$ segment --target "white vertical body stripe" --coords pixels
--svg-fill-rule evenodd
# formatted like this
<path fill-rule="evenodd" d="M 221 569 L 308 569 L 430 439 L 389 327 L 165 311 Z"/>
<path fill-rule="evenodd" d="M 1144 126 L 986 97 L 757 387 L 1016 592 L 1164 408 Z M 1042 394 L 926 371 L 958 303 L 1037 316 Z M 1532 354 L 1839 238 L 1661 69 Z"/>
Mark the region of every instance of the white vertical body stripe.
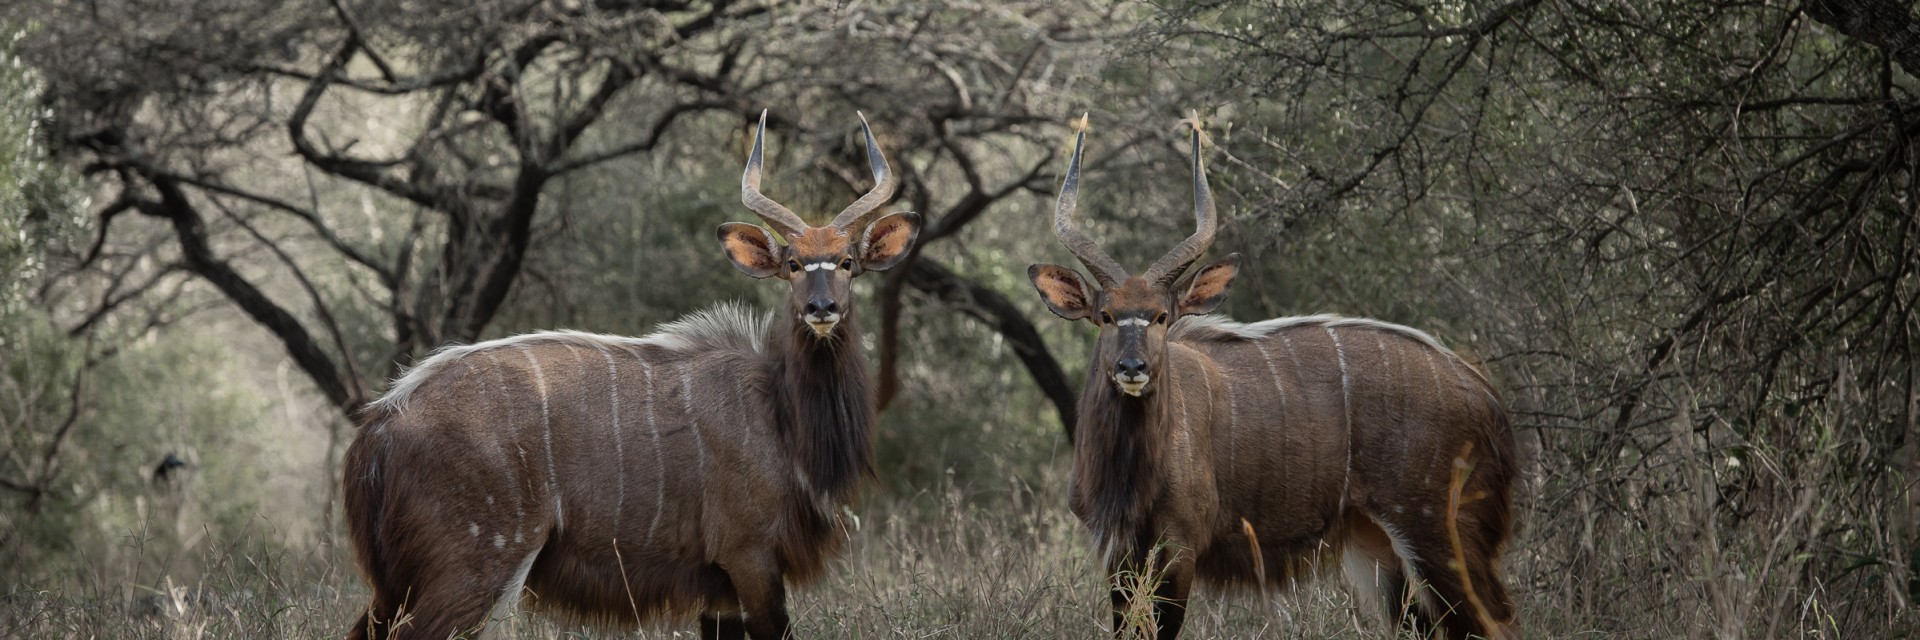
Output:
<path fill-rule="evenodd" d="M 1254 340 L 1254 344 L 1262 356 L 1269 371 L 1269 377 L 1275 389 L 1280 405 L 1281 421 L 1289 419 L 1285 388 L 1281 383 L 1278 371 L 1264 342 Z M 1272 464 L 1271 453 L 1275 447 L 1257 447 L 1258 451 L 1254 464 L 1258 467 Z M 1262 499 L 1261 504 L 1265 504 L 1266 500 Z"/>
<path fill-rule="evenodd" d="M 1263 342 L 1255 341 L 1254 345 L 1261 354 L 1267 366 L 1280 403 L 1283 415 L 1287 405 L 1284 388 L 1281 384 L 1277 369 L 1272 361 L 1270 353 Z"/>
<path fill-rule="evenodd" d="M 694 408 L 692 394 L 690 377 L 686 369 L 685 361 L 675 364 L 680 383 L 680 394 L 683 404 L 683 410 L 689 421 L 689 427 L 694 436 L 698 457 L 699 476 L 704 484 L 707 453 L 699 422 L 699 412 Z"/>
<path fill-rule="evenodd" d="M 653 439 L 656 475 L 656 495 L 653 516 L 649 525 L 646 542 L 650 549 L 665 507 L 664 496 L 664 460 L 661 435 L 658 429 L 653 408 L 653 381 L 652 368 L 646 361 L 642 360 L 644 387 L 643 397 L 645 401 L 647 423 Z"/>
<path fill-rule="evenodd" d="M 1351 487 L 1354 445 L 1352 427 L 1351 379 L 1347 361 L 1344 355 L 1344 349 L 1333 327 L 1327 326 L 1325 330 L 1333 341 L 1341 371 L 1343 410 L 1343 422 L 1347 438 L 1347 449 L 1345 478 L 1340 499 L 1340 507 L 1343 512 Z"/>
<path fill-rule="evenodd" d="M 558 490 L 557 473 L 552 446 L 551 424 L 549 392 L 543 370 L 529 347 L 525 345 L 516 345 L 530 365 L 535 377 L 536 387 L 540 395 L 541 417 L 543 432 L 543 440 L 549 473 L 548 484 L 550 496 L 554 504 L 556 520 L 556 527 L 564 526 L 564 520 L 561 496 Z"/>
<path fill-rule="evenodd" d="M 1177 398 L 1173 400 L 1179 404 L 1180 418 L 1180 428 L 1181 446 L 1179 447 L 1182 463 L 1190 462 L 1193 458 L 1193 454 L 1191 450 L 1191 421 L 1188 409 L 1189 402 Z"/>
<path fill-rule="evenodd" d="M 618 532 L 622 520 L 625 501 L 625 482 L 626 460 L 624 456 L 623 435 L 621 425 L 621 414 L 620 379 L 618 375 L 615 361 L 610 352 L 603 348 L 598 349 L 606 363 L 609 376 L 611 411 L 610 423 L 614 448 L 617 485 L 617 495 L 613 519 L 613 528 Z"/>
<path fill-rule="evenodd" d="M 501 373 L 502 365 L 493 350 L 480 351 L 491 362 L 490 372 L 498 395 L 506 398 L 507 390 L 504 377 Z M 528 462 L 524 448 L 518 444 L 521 440 L 519 419 L 515 410 L 504 419 L 513 433 L 511 437 L 519 454 L 521 468 L 527 468 Z M 512 492 L 512 500 L 516 516 L 516 531 L 521 524 L 521 520 L 524 516 L 524 501 L 531 488 L 532 477 L 525 478 L 523 487 Z M 491 414 L 494 394 L 485 394 L 488 398 L 488 409 Z M 505 472 L 511 475 L 513 467 L 508 467 Z"/>
<path fill-rule="evenodd" d="M 1227 433 L 1229 461 L 1228 468 L 1229 476 L 1234 475 L 1237 447 L 1236 441 L 1237 421 L 1237 403 L 1233 380 L 1229 379 L 1225 382 L 1229 403 L 1229 414 L 1227 422 Z"/>
<path fill-rule="evenodd" d="M 1441 387 L 1441 381 L 1434 360 L 1434 354 L 1430 351 L 1423 351 L 1431 383 L 1437 392 Z M 1430 420 L 1436 418 L 1430 416 Z"/>
<path fill-rule="evenodd" d="M 728 376 L 735 390 L 734 398 L 741 403 L 740 407 L 744 410 L 746 406 L 747 397 L 740 385 L 740 376 Z M 741 445 L 744 450 L 750 440 L 754 430 L 754 425 L 742 425 L 746 427 L 741 430 Z"/>

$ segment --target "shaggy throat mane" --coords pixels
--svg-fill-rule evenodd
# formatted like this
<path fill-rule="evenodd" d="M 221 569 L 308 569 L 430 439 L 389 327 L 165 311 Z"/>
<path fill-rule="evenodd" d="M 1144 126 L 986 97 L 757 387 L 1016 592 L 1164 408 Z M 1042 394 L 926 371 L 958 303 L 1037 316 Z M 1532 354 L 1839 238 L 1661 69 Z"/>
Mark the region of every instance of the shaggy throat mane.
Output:
<path fill-rule="evenodd" d="M 858 331 L 851 317 L 845 318 L 827 339 L 814 338 L 812 329 L 795 320 L 787 331 L 775 331 L 787 343 L 774 350 L 775 426 L 786 447 L 795 454 L 795 465 L 808 492 L 835 502 L 850 501 L 861 479 L 872 474 L 871 428 L 876 419 L 869 379 Z"/>
<path fill-rule="evenodd" d="M 1135 530 L 1145 525 L 1149 506 L 1157 499 L 1162 486 L 1163 450 L 1161 429 L 1167 410 L 1166 393 L 1156 392 L 1140 397 L 1124 395 L 1105 376 L 1090 376 L 1080 398 L 1080 416 L 1077 428 L 1074 499 L 1084 520 L 1095 532 L 1116 542 L 1129 542 Z"/>

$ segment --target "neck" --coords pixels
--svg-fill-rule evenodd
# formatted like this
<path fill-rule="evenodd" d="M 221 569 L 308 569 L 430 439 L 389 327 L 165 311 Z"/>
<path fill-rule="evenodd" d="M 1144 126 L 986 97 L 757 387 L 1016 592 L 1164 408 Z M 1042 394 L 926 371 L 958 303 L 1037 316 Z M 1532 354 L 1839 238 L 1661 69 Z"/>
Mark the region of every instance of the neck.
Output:
<path fill-rule="evenodd" d="M 839 502 L 851 499 L 861 479 L 872 474 L 871 435 L 876 416 L 865 359 L 860 349 L 859 331 L 849 315 L 826 337 L 816 336 L 811 328 L 796 318 L 777 338 L 786 341 L 775 349 L 775 426 L 787 449 L 794 453 L 794 464 L 805 490 L 817 497 Z"/>
<path fill-rule="evenodd" d="M 1090 376 L 1080 399 L 1080 417 L 1076 431 L 1076 462 L 1073 499 L 1082 518 L 1097 531 L 1109 536 L 1126 536 L 1127 532 L 1146 524 L 1146 512 L 1162 490 L 1164 459 L 1163 417 L 1167 412 L 1168 395 L 1163 388 L 1138 397 L 1123 394 L 1105 376 Z"/>

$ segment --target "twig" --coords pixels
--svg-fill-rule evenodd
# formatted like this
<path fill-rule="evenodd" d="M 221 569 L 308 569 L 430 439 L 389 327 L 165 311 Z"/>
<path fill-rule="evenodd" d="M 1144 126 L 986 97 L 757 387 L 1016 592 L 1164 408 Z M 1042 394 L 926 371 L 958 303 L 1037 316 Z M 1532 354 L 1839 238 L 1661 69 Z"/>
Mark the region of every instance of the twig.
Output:
<path fill-rule="evenodd" d="M 615 554 L 618 567 L 636 625 L 641 624 L 642 620 L 628 579 L 628 575 L 624 567 L 624 561 L 621 553 L 618 547 L 618 541 L 616 537 L 612 541 L 613 550 Z"/>
<path fill-rule="evenodd" d="M 1462 494 L 1471 466 L 1467 461 L 1474 445 L 1470 442 L 1464 446 L 1461 454 L 1454 461 L 1452 477 L 1449 488 L 1447 526 L 1453 557 L 1453 568 L 1457 574 L 1473 613 L 1483 629 L 1491 631 L 1499 628 L 1493 621 L 1472 582 L 1469 574 L 1464 550 L 1458 530 L 1458 517 Z"/>

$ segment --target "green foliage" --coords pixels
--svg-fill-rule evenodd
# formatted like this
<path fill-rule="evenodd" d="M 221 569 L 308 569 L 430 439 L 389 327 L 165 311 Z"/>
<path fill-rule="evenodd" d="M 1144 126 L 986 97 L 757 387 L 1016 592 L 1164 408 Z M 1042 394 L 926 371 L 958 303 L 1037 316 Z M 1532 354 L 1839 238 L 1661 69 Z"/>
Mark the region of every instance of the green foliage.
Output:
<path fill-rule="evenodd" d="M 49 158 L 43 138 L 50 111 L 39 102 L 41 79 L 11 52 L 25 32 L 11 29 L 0 47 L 0 275 L 0 466 L 0 478 L 46 492 L 38 497 L 23 489 L 0 490 L 0 563 L 6 566 L 0 592 L 30 586 L 85 586 L 113 591 L 167 574 L 185 577 L 194 572 L 183 559 L 203 536 L 228 537 L 256 524 L 263 506 L 287 501 L 285 482 L 274 482 L 275 469 L 297 454 L 263 417 L 267 406 L 255 392 L 230 384 L 233 347 L 210 332 L 188 332 L 105 347 L 72 337 L 34 296 L 71 245 L 85 240 L 84 200 L 78 179 Z M 156 464 L 172 453 L 190 464 L 163 483 L 153 476 Z M 99 573 L 126 563 L 136 567 L 132 576 Z M 116 562 L 129 557 L 143 558 L 146 564 Z"/>
<path fill-rule="evenodd" d="M 1595 630 L 1628 635 L 1864 635 L 1910 629 L 1919 553 L 1914 523 L 1916 339 L 1915 82 L 1897 58 L 1807 11 L 1859 3 L 1614 2 L 1379 3 L 1364 0 L 946 5 L 783 3 L 706 17 L 698 3 L 656 12 L 621 3 L 488 3 L 452 15 L 408 2 L 347 2 L 368 44 L 341 68 L 362 90 L 336 84 L 314 103 L 312 144 L 366 163 L 326 166 L 289 150 L 286 116 L 350 35 L 338 15 L 305 4 L 162 1 L 141 6 L 31 0 L 54 15 L 23 63 L 0 52 L 0 437 L 0 479 L 36 481 L 55 433 L 75 415 L 53 495 L 31 516 L 19 491 L 0 494 L 0 558 L 17 584 L 81 583 L 104 594 L 317 546 L 331 524 L 332 449 L 347 434 L 339 407 L 315 399 L 305 380 L 342 379 L 377 390 L 399 363 L 446 343 L 557 327 L 636 335 L 724 299 L 776 310 L 786 289 L 735 272 L 712 239 L 718 223 L 753 219 L 738 202 L 741 145 L 753 106 L 776 114 L 766 191 L 813 220 L 832 212 L 865 178 L 849 114 L 863 109 L 907 184 L 894 208 L 918 208 L 931 224 L 975 188 L 1009 193 L 923 254 L 1021 308 L 1076 386 L 1083 379 L 1089 327 L 1052 318 L 1025 280 L 1029 262 L 1074 263 L 1050 232 L 1051 185 L 1072 115 L 1093 114 L 1079 217 L 1121 264 L 1141 268 L 1192 230 L 1184 148 L 1173 121 L 1194 108 L 1210 123 L 1207 156 L 1224 223 L 1210 258 L 1238 250 L 1244 268 L 1222 312 L 1240 321 L 1329 311 L 1411 324 L 1486 365 L 1513 407 L 1529 460 L 1509 564 L 1529 627 L 1551 637 Z M 846 567 L 812 603 L 821 634 L 1096 635 L 1106 619 L 1080 532 L 1062 507 L 1069 461 L 1054 412 L 1002 335 L 965 303 L 905 288 L 899 336 L 899 391 L 878 432 L 879 476 Z M 104 264 L 77 265 L 90 236 L 83 194 L 158 197 L 152 176 L 99 171 L 85 185 L 49 160 L 42 138 L 55 125 L 74 137 L 121 129 L 146 148 L 67 142 L 74 163 L 169 172 L 253 194 L 253 200 L 192 184 L 210 251 L 294 320 L 339 371 L 289 363 L 286 332 L 269 335 L 202 276 L 169 277 L 75 342 L 65 332 L 105 299 L 117 275 L 143 276 L 182 262 L 175 229 L 153 212 L 127 212 L 107 236 Z M 471 275 L 508 257 L 506 202 L 535 202 L 524 262 L 498 312 L 466 330 Z M 1218 635 L 1270 635 L 1271 603 L 1227 602 Z M 146 473 L 169 451 L 192 462 L 189 486 L 160 490 Z M 1318 637 L 1347 632 L 1332 602 L 1311 602 L 1298 633 Z M 877 345 L 880 275 L 858 280 L 860 323 Z M 604 114 L 582 109 L 618 68 L 648 75 L 608 95 Z M 640 140 L 645 150 L 571 173 L 557 166 Z M 570 148 L 542 147 L 569 113 L 588 123 Z M 413 83 L 472 60 L 484 64 L 429 90 Z M 512 199 L 516 178 L 545 177 L 535 200 Z M 1068 607 L 1018 610 L 1007 592 Z M 670 108 L 703 104 L 673 122 L 654 120 Z"/>
<path fill-rule="evenodd" d="M 113 592 L 171 575 L 188 580 L 199 574 L 191 559 L 202 539 L 235 537 L 265 517 L 292 516 L 280 507 L 303 502 L 304 483 L 292 483 L 281 472 L 308 454 L 267 418 L 266 402 L 252 391 L 223 383 L 232 351 L 212 335 L 187 335 L 130 345 L 108 360 L 90 367 L 84 382 L 87 400 L 61 453 L 51 494 L 37 513 L 17 513 L 18 536 L 4 551 L 12 558 L 8 587 L 77 584 Z M 24 429 L 13 434 L 22 451 L 39 452 L 51 443 L 52 430 Z M 40 331 L 34 337 L 75 367 L 79 355 L 54 332 Z M 156 468 L 171 454 L 188 464 L 161 477 Z M 13 380 L 72 380 L 43 370 Z M 133 575 L 103 575 L 99 571 L 132 566 Z M 51 415 L 66 415 L 65 397 Z"/>
<path fill-rule="evenodd" d="M 73 177 L 52 162 L 42 139 L 45 122 L 54 116 L 50 110 L 38 102 L 43 87 L 40 75 L 13 52 L 27 32 L 0 24 L 0 323 L 20 312 L 30 287 L 46 269 L 45 251 L 52 239 L 71 234 L 83 209 Z M 0 349 L 7 346 L 7 334 L 0 331 Z"/>

